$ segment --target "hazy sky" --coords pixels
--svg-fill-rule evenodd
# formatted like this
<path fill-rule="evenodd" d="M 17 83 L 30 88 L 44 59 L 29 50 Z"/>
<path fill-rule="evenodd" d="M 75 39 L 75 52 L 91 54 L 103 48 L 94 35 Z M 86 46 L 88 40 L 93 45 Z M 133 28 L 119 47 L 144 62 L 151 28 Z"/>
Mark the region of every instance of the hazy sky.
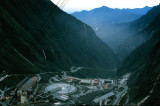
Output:
<path fill-rule="evenodd" d="M 77 11 L 87 10 L 91 10 L 91 9 L 103 6 L 107 6 L 111 8 L 141 8 L 147 6 L 151 6 L 149 7 L 157 5 L 160 3 L 160 0 L 68 0 L 68 2 L 67 3 L 63 9 L 65 11 L 69 13 Z M 58 1 L 61 1 L 58 6 L 60 6 L 61 2 L 66 0 L 52 0 L 56 5 Z"/>

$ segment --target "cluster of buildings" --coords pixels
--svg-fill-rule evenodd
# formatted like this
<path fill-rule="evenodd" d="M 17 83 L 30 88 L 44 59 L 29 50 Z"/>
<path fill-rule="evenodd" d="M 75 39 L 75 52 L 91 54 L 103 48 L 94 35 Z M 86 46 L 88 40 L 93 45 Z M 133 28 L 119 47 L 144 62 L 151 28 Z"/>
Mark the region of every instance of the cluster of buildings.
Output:
<path fill-rule="evenodd" d="M 0 97 L 4 98 L 2 99 L 0 99 L 0 101 L 4 102 L 2 101 L 5 101 L 6 104 L 11 105 L 21 105 L 30 104 L 30 102 L 35 102 L 36 100 L 36 95 L 34 95 L 35 89 L 37 85 L 39 77 L 38 79 L 38 76 L 28 76 L 18 84 L 17 85 L 15 88 L 9 89 L 7 89 L 11 91 L 10 92 L 6 98 L 5 93 L 5 88 L 3 92 L 2 90 Z"/>
<path fill-rule="evenodd" d="M 8 102 L 5 102 L 11 105 L 25 105 L 38 104 L 42 104 L 47 105 L 45 104 L 51 103 L 55 105 L 66 104 L 71 104 L 73 105 L 79 102 L 84 98 L 82 97 L 88 98 L 92 97 L 93 94 L 95 96 L 94 92 L 98 94 L 100 96 L 98 97 L 93 97 L 92 103 L 93 102 L 97 104 L 98 103 L 105 105 L 111 99 L 107 99 L 109 98 L 115 95 L 115 94 L 112 89 L 119 83 L 123 83 L 123 80 L 128 80 L 124 78 L 118 82 L 117 81 L 119 80 L 111 79 L 103 79 L 99 78 L 95 79 L 91 78 L 86 79 L 82 78 L 78 78 L 70 76 L 69 77 L 66 73 L 60 76 L 56 75 L 52 77 L 49 79 L 49 83 L 40 83 L 41 77 L 40 75 L 36 75 L 28 76 L 23 80 L 19 83 L 17 85 L 14 89 L 11 89 L 9 95 L 5 98 L 4 93 L 6 92 L 0 93 L 0 101 L 4 100 Z"/>
<path fill-rule="evenodd" d="M 84 79 L 68 76 L 64 76 L 63 74 L 62 78 L 68 80 L 68 82 L 77 82 L 77 84 L 89 86 L 87 87 L 92 88 L 96 88 L 96 85 L 98 88 L 98 86 L 102 88 L 100 89 L 110 89 L 117 84 L 117 81 L 112 79 L 90 79 L 92 78 L 88 79 Z"/>

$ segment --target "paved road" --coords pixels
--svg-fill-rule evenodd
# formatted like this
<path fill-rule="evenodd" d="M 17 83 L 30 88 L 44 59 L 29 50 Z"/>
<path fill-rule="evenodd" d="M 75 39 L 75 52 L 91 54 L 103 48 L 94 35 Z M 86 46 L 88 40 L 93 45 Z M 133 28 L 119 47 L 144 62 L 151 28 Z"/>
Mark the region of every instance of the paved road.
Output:
<path fill-rule="evenodd" d="M 125 79 L 128 79 L 130 75 L 131 74 L 126 74 L 128 75 L 125 75 L 121 78 L 123 78 L 120 82 L 120 84 L 118 88 L 122 87 L 125 89 L 123 91 L 119 92 L 117 90 L 116 98 L 113 103 L 113 105 L 118 105 L 121 100 L 125 95 L 128 91 L 127 80 Z"/>
<path fill-rule="evenodd" d="M 121 91 L 123 92 L 118 92 L 117 91 L 116 98 L 113 103 L 113 105 L 117 105 L 121 97 L 125 92 L 125 90 Z"/>
<path fill-rule="evenodd" d="M 0 81 L 2 81 L 11 76 L 13 75 L 6 75 L 2 77 L 1 76 Z"/>

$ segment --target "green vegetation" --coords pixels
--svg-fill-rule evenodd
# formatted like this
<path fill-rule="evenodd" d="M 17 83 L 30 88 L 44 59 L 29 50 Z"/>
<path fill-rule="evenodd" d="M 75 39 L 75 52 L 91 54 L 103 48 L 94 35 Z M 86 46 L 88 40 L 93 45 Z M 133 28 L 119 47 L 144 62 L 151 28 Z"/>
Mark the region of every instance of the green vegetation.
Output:
<path fill-rule="evenodd" d="M 159 67 L 160 61 L 160 17 L 159 19 L 160 14 L 159 11 L 156 10 L 160 8 L 160 6 L 158 6 L 152 9 L 148 14 L 150 17 L 151 15 L 155 16 L 153 21 L 149 24 L 147 28 L 144 28 L 149 30 L 154 32 L 151 39 L 150 39 L 132 52 L 125 60 L 119 68 L 118 71 L 118 76 L 122 76 L 123 74 L 131 72 L 132 74 L 130 78 L 129 77 L 128 85 L 130 89 L 129 95 L 130 101 L 128 102 L 133 103 L 137 103 L 139 102 L 147 96 L 149 95 L 151 97 L 145 101 L 144 105 L 159 105 L 159 101 L 160 97 L 158 96 L 159 92 L 159 80 L 158 76 L 160 75 L 160 65 Z M 157 13 L 151 14 L 154 12 L 159 12 Z M 159 15 L 154 15 L 154 14 L 158 14 Z"/>
<path fill-rule="evenodd" d="M 1 0 L 0 7 L 0 68 L 0 72 L 4 70 L 9 74 L 13 73 L 17 73 L 26 74 L 44 72 L 54 72 L 69 71 L 71 66 L 83 67 L 87 67 L 92 68 L 93 72 L 98 71 L 105 73 L 105 76 L 111 76 L 110 72 L 112 72 L 111 68 L 112 69 L 118 66 L 118 61 L 112 50 L 99 39 L 91 28 L 85 24 L 76 19 L 70 15 L 62 11 L 55 5 L 49 0 Z M 86 73 L 90 75 L 90 72 Z"/>

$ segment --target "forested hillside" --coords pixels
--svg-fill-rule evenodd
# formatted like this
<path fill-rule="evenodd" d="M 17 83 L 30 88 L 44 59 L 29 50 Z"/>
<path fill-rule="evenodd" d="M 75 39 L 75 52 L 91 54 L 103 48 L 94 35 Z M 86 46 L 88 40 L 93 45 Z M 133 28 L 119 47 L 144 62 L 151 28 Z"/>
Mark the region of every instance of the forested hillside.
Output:
<path fill-rule="evenodd" d="M 0 71 L 6 70 L 8 74 L 9 73 L 33 73 L 53 71 L 69 71 L 71 66 L 83 67 L 87 67 L 91 68 L 93 72 L 101 71 L 106 74 L 100 74 L 103 76 L 109 76 L 108 72 L 112 73 L 111 69 L 117 67 L 118 63 L 117 59 L 114 54 L 112 50 L 98 38 L 93 30 L 87 25 L 81 22 L 72 16 L 66 13 L 61 10 L 49 0 L 1 0 L 0 7 L 0 32 L 1 36 L 0 37 L 1 42 L 0 47 L 1 45 L 0 52 Z"/>

